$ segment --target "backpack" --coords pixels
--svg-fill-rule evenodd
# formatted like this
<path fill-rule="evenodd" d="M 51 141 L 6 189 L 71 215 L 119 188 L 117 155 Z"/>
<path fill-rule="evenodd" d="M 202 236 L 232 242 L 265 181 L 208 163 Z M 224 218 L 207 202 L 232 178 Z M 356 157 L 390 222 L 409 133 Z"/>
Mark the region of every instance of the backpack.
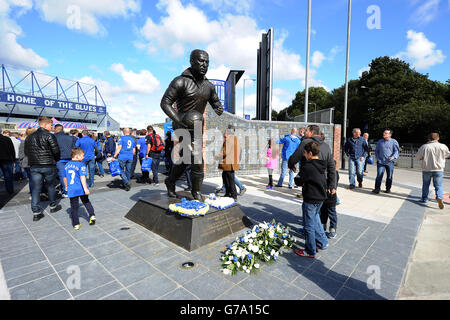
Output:
<path fill-rule="evenodd" d="M 151 139 L 152 143 L 151 151 L 154 152 L 161 152 L 163 149 L 164 151 L 164 143 L 161 137 L 157 134 L 153 134 Z"/>

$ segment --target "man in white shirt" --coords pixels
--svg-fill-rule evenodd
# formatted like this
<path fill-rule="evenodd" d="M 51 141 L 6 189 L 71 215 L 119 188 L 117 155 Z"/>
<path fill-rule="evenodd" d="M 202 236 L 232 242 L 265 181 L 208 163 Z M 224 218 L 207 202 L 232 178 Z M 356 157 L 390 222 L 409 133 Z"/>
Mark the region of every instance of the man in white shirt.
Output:
<path fill-rule="evenodd" d="M 440 210 L 444 209 L 443 198 L 443 189 L 442 184 L 444 175 L 444 171 L 446 162 L 446 158 L 450 157 L 450 152 L 447 146 L 439 142 L 439 133 L 430 133 L 428 143 L 421 147 L 416 155 L 416 160 L 422 160 L 423 180 L 422 197 L 421 202 L 425 203 L 429 201 L 429 187 L 432 177 Z"/>

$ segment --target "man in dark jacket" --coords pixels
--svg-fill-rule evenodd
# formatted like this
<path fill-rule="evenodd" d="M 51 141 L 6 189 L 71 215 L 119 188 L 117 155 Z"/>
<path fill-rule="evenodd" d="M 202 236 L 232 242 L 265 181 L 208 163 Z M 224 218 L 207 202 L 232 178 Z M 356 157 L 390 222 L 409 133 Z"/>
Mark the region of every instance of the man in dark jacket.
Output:
<path fill-rule="evenodd" d="M 46 181 L 50 204 L 50 212 L 53 213 L 61 210 L 61 205 L 57 204 L 55 185 L 56 187 L 57 171 L 56 165 L 60 158 L 60 151 L 56 137 L 50 133 L 52 126 L 52 119 L 45 117 L 40 117 L 38 122 L 40 126 L 38 130 L 29 136 L 25 141 L 25 153 L 29 161 L 32 183 L 33 181 L 32 202 L 31 206 L 34 216 L 32 221 L 38 221 L 44 217 L 43 210 L 40 205 L 40 194 L 44 180 Z"/>
<path fill-rule="evenodd" d="M 116 148 L 116 144 L 113 137 L 111 135 L 109 131 L 105 131 L 104 134 L 105 138 L 106 138 L 103 152 L 104 152 L 105 157 L 111 157 L 115 154 Z"/>
<path fill-rule="evenodd" d="M 327 182 L 327 191 L 334 195 L 336 192 L 336 167 L 330 147 L 324 141 L 320 134 L 320 130 L 319 126 L 315 125 L 311 125 L 307 127 L 305 134 L 305 138 L 299 147 L 289 159 L 288 165 L 290 169 L 296 172 L 296 164 L 300 161 L 305 161 L 304 150 L 305 145 L 309 143 L 314 141 L 318 143 L 320 146 L 319 160 L 324 160 L 326 164 L 326 168 L 325 175 Z M 302 166 L 300 166 L 300 174 L 302 174 Z"/>
<path fill-rule="evenodd" d="M 361 135 L 361 131 L 358 127 L 353 130 L 353 137 L 348 138 L 344 146 L 344 151 L 349 159 L 349 187 L 350 191 L 356 187 L 355 182 L 355 170 L 358 182 L 358 187 L 362 189 L 363 177 L 364 163 L 368 154 L 368 145 L 365 139 Z"/>
<path fill-rule="evenodd" d="M 15 160 L 15 151 L 13 143 L 9 137 L 3 136 L 2 132 L 2 128 L 0 128 L 0 170 L 2 171 L 5 182 L 5 188 L 9 194 L 14 194 L 13 181 L 13 168 Z"/>
<path fill-rule="evenodd" d="M 61 159 L 57 162 L 56 166 L 58 171 L 58 175 L 60 183 L 60 191 L 63 197 L 67 199 L 67 194 L 65 190 L 64 183 L 64 177 L 65 173 L 64 169 L 66 164 L 71 160 L 71 151 L 75 146 L 76 142 L 74 138 L 64 132 L 64 128 L 61 124 L 57 124 L 54 128 L 55 136 L 56 137 L 61 154 Z"/>

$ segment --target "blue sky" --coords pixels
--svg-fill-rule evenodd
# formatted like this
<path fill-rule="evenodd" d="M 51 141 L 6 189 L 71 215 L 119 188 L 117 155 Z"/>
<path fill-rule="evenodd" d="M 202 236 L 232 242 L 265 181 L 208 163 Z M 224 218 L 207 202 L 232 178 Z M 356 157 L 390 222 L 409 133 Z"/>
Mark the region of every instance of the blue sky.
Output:
<path fill-rule="evenodd" d="M 162 122 L 165 117 L 159 107 L 160 100 L 170 81 L 188 66 L 190 50 L 198 48 L 205 49 L 210 53 L 210 78 L 225 79 L 230 69 L 246 69 L 245 79 L 256 78 L 256 52 L 262 32 L 273 26 L 275 32 L 274 109 L 279 110 L 288 106 L 298 90 L 304 89 L 306 58 L 306 32 L 307 0 L 154 0 L 150 1 L 128 0 L 79 0 L 0 0 L 0 63 L 22 67 L 27 70 L 39 70 L 49 74 L 96 84 L 104 96 L 110 113 L 124 126 L 143 127 L 149 123 Z M 381 56 L 397 56 L 413 65 L 419 72 L 428 73 L 431 79 L 444 82 L 450 78 L 450 42 L 447 34 L 450 29 L 450 0 L 353 0 L 350 63 L 350 79 L 356 79 L 372 59 Z M 344 84 L 347 17 L 347 0 L 312 0 L 311 75 L 310 84 L 332 90 Z M 256 102 L 255 85 L 246 81 L 246 113 L 254 115 Z M 237 114 L 242 114 L 242 79 L 237 91 Z"/>

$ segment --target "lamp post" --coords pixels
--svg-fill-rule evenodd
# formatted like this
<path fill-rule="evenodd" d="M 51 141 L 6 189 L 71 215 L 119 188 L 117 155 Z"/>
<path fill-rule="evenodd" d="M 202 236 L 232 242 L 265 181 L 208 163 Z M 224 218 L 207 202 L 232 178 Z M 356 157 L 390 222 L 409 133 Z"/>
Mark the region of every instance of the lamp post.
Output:
<path fill-rule="evenodd" d="M 347 118 L 348 96 L 348 83 L 349 63 L 349 59 L 350 41 L 351 19 L 351 5 L 352 1 L 350 0 L 349 0 L 348 5 L 348 15 L 347 36 L 347 45 L 346 62 L 345 91 L 344 112 L 343 127 L 344 125 L 343 132 L 343 139 L 344 143 L 345 143 L 347 136 Z M 343 150 L 342 155 L 342 168 L 345 169 L 344 152 Z"/>
<path fill-rule="evenodd" d="M 257 80 L 255 79 L 244 79 L 243 90 L 243 117 L 245 120 L 245 85 L 246 81 L 253 81 L 253 82 Z"/>
<path fill-rule="evenodd" d="M 309 91 L 308 80 L 309 70 L 310 50 L 310 46 L 311 24 L 311 0 L 308 0 L 308 9 L 307 30 L 307 45 L 306 64 L 305 85 L 305 105 L 304 109 L 305 116 L 304 118 L 305 122 L 308 122 L 308 107 Z"/>

